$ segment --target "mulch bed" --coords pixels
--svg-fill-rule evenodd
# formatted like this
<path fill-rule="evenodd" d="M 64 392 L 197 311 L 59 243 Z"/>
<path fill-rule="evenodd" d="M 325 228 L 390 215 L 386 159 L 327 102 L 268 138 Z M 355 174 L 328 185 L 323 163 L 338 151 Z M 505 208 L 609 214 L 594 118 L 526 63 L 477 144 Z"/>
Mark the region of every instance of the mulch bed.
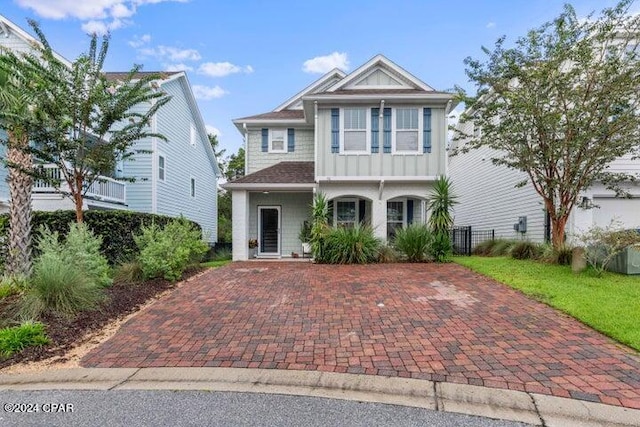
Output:
<path fill-rule="evenodd" d="M 163 279 L 154 279 L 138 284 L 128 284 L 116 283 L 106 289 L 108 300 L 100 310 L 83 312 L 73 319 L 68 319 L 48 314 L 39 319 L 46 325 L 46 331 L 51 343 L 45 346 L 27 348 L 7 359 L 0 360 L 0 369 L 17 363 L 43 360 L 56 356 L 62 356 L 77 345 L 88 332 L 98 331 L 117 319 L 123 318 L 136 311 L 149 300 L 166 290 L 174 288 L 178 282 L 173 283 Z M 0 300 L 0 315 L 10 311 L 19 298 L 15 296 Z M 202 271 L 202 269 L 198 268 L 189 270 L 184 274 L 182 281 Z M 66 360 L 63 357 L 60 361 Z"/>

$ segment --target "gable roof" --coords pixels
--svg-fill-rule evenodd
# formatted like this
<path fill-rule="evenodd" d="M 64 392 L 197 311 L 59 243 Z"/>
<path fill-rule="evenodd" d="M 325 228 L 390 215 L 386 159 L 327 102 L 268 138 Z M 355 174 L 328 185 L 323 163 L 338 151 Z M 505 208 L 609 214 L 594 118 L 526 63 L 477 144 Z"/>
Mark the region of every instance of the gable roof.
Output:
<path fill-rule="evenodd" d="M 9 38 L 11 33 L 15 34 L 18 38 L 30 45 L 35 45 L 39 47 L 43 47 L 40 41 L 16 24 L 4 16 L 0 14 L 0 37 Z M 52 51 L 55 57 L 66 65 L 68 66 L 72 65 L 70 61 L 52 49 Z"/>
<path fill-rule="evenodd" d="M 276 112 L 293 107 L 295 103 L 301 101 L 302 97 L 306 95 L 321 92 L 323 91 L 345 77 L 346 75 L 343 71 L 337 68 L 335 68 L 312 83 L 301 91 L 290 98 L 273 110 Z"/>

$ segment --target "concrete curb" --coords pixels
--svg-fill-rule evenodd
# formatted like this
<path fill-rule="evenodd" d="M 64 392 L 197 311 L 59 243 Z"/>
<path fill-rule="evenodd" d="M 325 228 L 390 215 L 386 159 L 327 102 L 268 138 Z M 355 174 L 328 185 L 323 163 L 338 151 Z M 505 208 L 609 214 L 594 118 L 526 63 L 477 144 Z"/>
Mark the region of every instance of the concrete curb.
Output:
<path fill-rule="evenodd" d="M 460 384 L 368 375 L 342 374 L 313 371 L 295 371 L 264 369 L 220 368 L 133 368 L 129 369 L 79 368 L 18 375 L 0 375 L 0 390 L 38 390 L 55 389 L 116 390 L 134 389 L 141 390 L 201 390 L 270 393 L 320 397 L 401 405 L 496 418 L 549 427 L 556 426 L 640 426 L 640 410 L 524 392 Z"/>

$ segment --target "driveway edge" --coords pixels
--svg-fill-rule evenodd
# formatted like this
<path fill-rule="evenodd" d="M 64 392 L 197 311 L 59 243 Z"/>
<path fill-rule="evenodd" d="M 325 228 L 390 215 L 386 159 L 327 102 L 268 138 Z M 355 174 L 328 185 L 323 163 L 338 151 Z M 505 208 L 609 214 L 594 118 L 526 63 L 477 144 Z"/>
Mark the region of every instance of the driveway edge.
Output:
<path fill-rule="evenodd" d="M 640 419 L 640 410 L 519 391 L 489 388 L 470 385 L 393 377 L 386 377 L 313 371 L 229 368 L 78 368 L 19 375 L 0 375 L 0 390 L 37 390 L 60 389 L 99 390 L 194 390 L 251 392 L 334 398 L 346 400 L 393 404 L 502 419 L 547 427 L 568 425 L 593 426 L 637 426 Z"/>

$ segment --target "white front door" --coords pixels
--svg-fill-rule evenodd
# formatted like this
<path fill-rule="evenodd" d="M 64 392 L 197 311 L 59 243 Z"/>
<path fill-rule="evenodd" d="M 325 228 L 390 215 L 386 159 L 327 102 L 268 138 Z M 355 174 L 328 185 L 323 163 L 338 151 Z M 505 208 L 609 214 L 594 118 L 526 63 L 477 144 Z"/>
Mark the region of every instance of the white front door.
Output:
<path fill-rule="evenodd" d="M 280 256 L 281 252 L 280 232 L 281 224 L 280 206 L 258 206 L 258 223 L 259 249 L 258 251 L 259 255 L 272 256 Z"/>

